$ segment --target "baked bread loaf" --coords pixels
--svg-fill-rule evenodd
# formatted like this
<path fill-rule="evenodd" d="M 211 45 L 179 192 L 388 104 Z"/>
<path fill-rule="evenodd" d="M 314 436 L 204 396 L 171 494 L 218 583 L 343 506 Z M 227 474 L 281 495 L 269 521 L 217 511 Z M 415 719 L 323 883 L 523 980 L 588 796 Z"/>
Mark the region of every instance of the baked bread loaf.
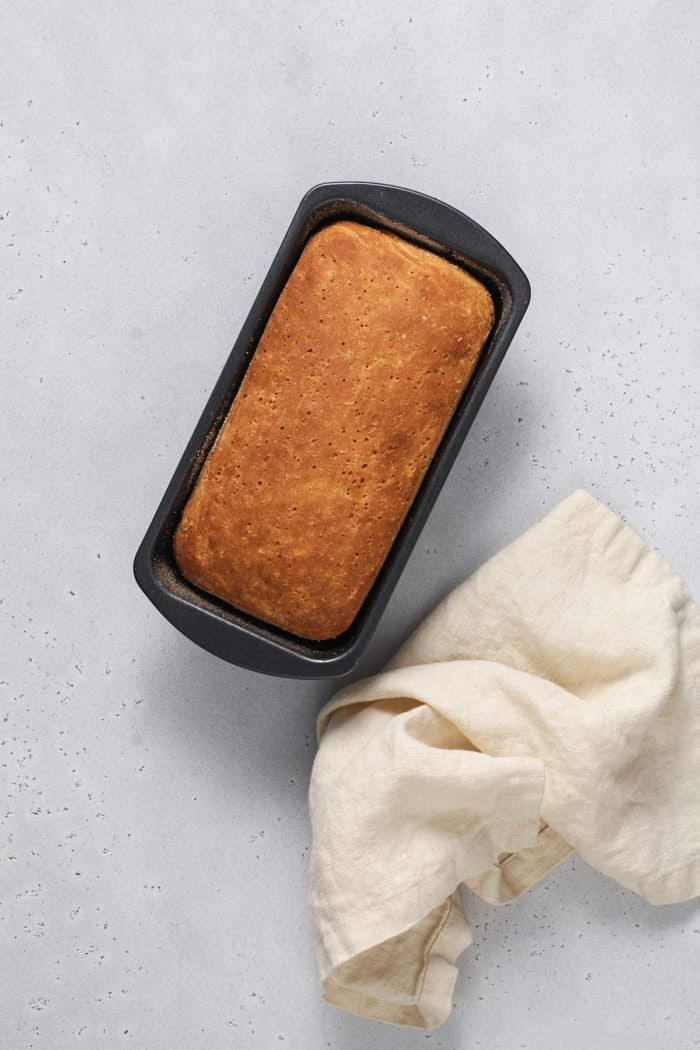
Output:
<path fill-rule="evenodd" d="M 181 572 L 190 582 L 252 616 L 308 640 L 334 639 L 351 625 L 382 565 L 486 341 L 494 319 L 493 301 L 486 287 L 460 267 L 391 233 L 351 221 L 336 221 L 309 239 L 273 310 L 243 380 L 183 512 L 174 537 L 174 554 Z"/>

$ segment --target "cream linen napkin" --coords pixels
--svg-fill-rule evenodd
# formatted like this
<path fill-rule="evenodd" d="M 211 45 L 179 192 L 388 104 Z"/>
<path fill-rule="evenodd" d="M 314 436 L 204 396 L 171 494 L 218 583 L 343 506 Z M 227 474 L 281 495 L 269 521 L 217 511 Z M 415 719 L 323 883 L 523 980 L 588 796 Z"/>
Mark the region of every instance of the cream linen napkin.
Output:
<path fill-rule="evenodd" d="M 575 848 L 592 866 L 656 904 L 677 902 L 700 894 L 700 615 L 680 578 L 617 515 L 580 490 L 488 563 L 437 607 L 381 674 L 342 690 L 319 714 L 319 746 L 309 791 L 313 832 L 311 896 L 324 998 L 335 1005 L 383 1021 L 431 1029 L 448 1017 L 456 973 L 454 961 L 471 940 L 457 887 L 464 883 L 489 902 L 504 903 L 524 891 Z"/>

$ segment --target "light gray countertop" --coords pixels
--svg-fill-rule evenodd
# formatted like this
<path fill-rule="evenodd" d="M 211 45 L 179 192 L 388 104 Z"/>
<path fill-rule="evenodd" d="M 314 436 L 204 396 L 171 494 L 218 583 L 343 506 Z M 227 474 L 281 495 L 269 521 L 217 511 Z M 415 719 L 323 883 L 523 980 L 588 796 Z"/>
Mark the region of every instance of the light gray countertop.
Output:
<path fill-rule="evenodd" d="M 424 1046 L 494 1050 L 683 1050 L 700 1044 L 697 984 L 700 971 L 700 913 L 694 904 L 656 910 L 573 858 L 518 902 L 498 911 L 469 898 L 476 943 L 461 961 L 453 1018 L 431 1036 L 374 1025 L 338 1012 L 320 1002 L 306 899 L 309 832 L 306 801 L 316 711 L 333 686 L 270 679 L 226 665 L 179 636 L 142 597 L 131 577 L 132 557 L 300 197 L 314 182 L 337 179 L 378 180 L 429 192 L 475 217 L 506 245 L 531 278 L 533 303 L 357 673 L 373 671 L 445 591 L 577 486 L 585 487 L 620 511 L 667 558 L 700 596 L 700 328 L 698 323 L 700 222 L 700 8 L 691 2 L 594 4 L 330 3 L 93 3 L 11 0 L 5 4 L 0 99 L 0 451 L 0 1044 L 4 1050 L 56 1050 L 76 1046 L 168 1050 L 274 1047 L 384 1050 Z"/>

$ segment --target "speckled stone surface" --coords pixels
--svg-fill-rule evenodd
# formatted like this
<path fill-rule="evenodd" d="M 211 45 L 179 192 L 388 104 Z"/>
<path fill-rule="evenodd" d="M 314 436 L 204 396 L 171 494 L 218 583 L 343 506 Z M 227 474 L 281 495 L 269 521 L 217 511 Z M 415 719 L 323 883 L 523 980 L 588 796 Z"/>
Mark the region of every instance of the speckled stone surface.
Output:
<path fill-rule="evenodd" d="M 306 901 L 309 828 L 305 805 L 316 711 L 333 687 L 268 679 L 227 666 L 178 636 L 141 597 L 130 575 L 133 553 L 302 193 L 315 182 L 342 177 L 394 182 L 436 195 L 481 220 L 512 252 L 532 279 L 533 303 L 358 673 L 371 672 L 445 591 L 574 488 L 582 485 L 615 507 L 666 556 L 700 597 L 697 535 L 700 516 L 699 191 L 700 10 L 695 4 L 628 3 L 576 12 L 550 2 L 512 5 L 405 2 L 255 5 L 230 3 L 109 5 L 9 0 L 4 9 L 0 102 L 0 507 L 0 1044 L 4 1050 L 62 1050 L 73 1046 L 173 1050 L 273 1047 L 390 1050 L 423 1046 L 493 1050 L 649 1050 L 698 1047 L 699 906 L 653 909 L 573 858 L 520 901 L 499 911 L 469 899 L 476 944 L 462 960 L 452 1020 L 432 1035 L 381 1028 L 320 1003 Z"/>

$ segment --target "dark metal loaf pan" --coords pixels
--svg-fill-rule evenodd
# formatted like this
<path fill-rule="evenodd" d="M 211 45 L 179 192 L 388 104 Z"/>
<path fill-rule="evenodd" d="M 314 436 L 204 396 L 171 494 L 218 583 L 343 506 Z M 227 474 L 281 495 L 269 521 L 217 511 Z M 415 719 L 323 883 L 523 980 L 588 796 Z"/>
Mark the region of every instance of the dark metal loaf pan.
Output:
<path fill-rule="evenodd" d="M 329 183 L 312 188 L 303 198 L 137 553 L 133 568 L 140 587 L 166 618 L 193 641 L 226 661 L 269 674 L 290 677 L 313 678 L 340 676 L 351 670 L 368 642 L 527 307 L 531 291 L 524 273 L 499 243 L 474 221 L 439 201 L 411 190 L 370 183 Z M 487 285 L 495 301 L 496 319 L 492 333 L 374 585 L 350 628 L 332 641 L 311 643 L 254 619 L 190 584 L 180 573 L 173 557 L 172 539 L 179 517 L 240 383 L 272 309 L 308 238 L 324 224 L 346 217 L 390 230 L 463 266 Z"/>

